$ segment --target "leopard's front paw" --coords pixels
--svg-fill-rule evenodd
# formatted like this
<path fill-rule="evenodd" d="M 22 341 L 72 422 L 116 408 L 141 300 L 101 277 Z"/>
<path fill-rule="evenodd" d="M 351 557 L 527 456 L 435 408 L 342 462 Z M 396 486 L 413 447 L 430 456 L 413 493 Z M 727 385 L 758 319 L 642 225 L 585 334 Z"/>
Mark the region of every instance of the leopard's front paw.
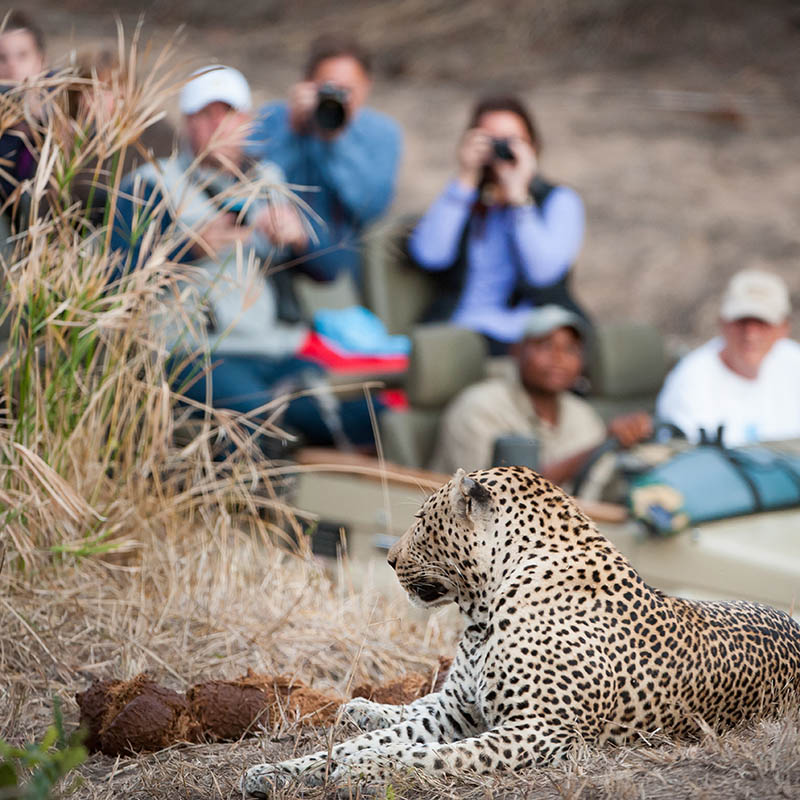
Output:
<path fill-rule="evenodd" d="M 248 769 L 240 782 L 240 789 L 245 797 L 252 798 L 267 798 L 277 789 L 283 786 L 288 781 L 290 776 L 279 771 L 276 764 L 259 764 Z"/>
<path fill-rule="evenodd" d="M 381 757 L 380 753 L 371 749 L 367 749 L 337 759 L 329 777 L 330 783 L 339 787 L 347 785 L 362 784 L 372 784 L 386 782 L 391 775 L 391 761 Z"/>
<path fill-rule="evenodd" d="M 325 762 L 303 763 L 305 759 L 297 759 L 293 761 L 288 761 L 271 764 L 267 763 L 254 766 L 247 770 L 240 783 L 240 789 L 247 797 L 262 798 L 269 798 L 276 790 L 284 787 L 294 781 L 298 781 L 310 786 L 317 786 L 323 784 Z"/>
<path fill-rule="evenodd" d="M 402 706 L 389 706 L 362 698 L 354 698 L 346 703 L 343 708 L 345 717 L 363 730 L 369 730 L 384 729 L 402 721 Z"/>

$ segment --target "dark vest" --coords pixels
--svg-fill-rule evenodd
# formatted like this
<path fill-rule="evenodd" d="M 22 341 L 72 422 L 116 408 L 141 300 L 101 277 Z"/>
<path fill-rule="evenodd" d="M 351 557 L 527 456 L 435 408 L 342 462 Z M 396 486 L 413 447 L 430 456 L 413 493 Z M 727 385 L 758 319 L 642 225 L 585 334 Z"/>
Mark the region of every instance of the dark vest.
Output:
<path fill-rule="evenodd" d="M 474 214 L 470 214 L 462 231 L 456 257 L 452 265 L 445 270 L 432 273 L 437 285 L 436 297 L 423 316 L 422 322 L 439 322 L 449 320 L 455 312 L 463 292 L 467 276 L 467 256 L 469 236 Z M 527 300 L 533 306 L 556 304 L 570 309 L 589 322 L 589 317 L 573 298 L 570 286 L 573 269 L 571 265 L 561 279 L 552 284 L 544 286 L 533 286 L 526 279 L 520 264 L 518 265 L 516 283 L 508 301 L 508 308 L 514 307 Z M 536 176 L 530 187 L 532 197 L 537 208 L 541 211 L 548 196 L 557 187 Z"/>

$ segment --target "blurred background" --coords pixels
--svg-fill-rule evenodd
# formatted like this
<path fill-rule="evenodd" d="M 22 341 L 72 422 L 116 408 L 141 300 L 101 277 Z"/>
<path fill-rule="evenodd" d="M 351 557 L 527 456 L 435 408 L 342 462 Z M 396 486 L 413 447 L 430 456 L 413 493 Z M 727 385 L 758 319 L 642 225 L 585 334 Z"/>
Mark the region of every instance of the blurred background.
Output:
<path fill-rule="evenodd" d="M 309 40 L 323 30 L 353 30 L 376 55 L 376 82 L 370 103 L 395 117 L 405 129 L 405 156 L 394 213 L 423 212 L 453 171 L 455 147 L 474 97 L 487 90 L 510 88 L 531 104 L 544 137 L 542 172 L 549 179 L 574 185 L 587 203 L 588 235 L 575 272 L 577 295 L 597 319 L 642 319 L 657 325 L 677 344 L 691 345 L 714 333 L 718 299 L 727 278 L 742 267 L 757 266 L 778 271 L 789 283 L 796 309 L 800 304 L 800 3 L 796 0 L 728 0 L 651 2 L 644 0 L 388 0 L 384 2 L 251 0 L 223 4 L 217 0 L 108 2 L 99 11 L 96 0 L 31 1 L 24 7 L 46 30 L 49 61 L 62 64 L 72 50 L 115 43 L 118 18 L 128 39 L 142 18 L 142 38 L 158 47 L 179 32 L 177 58 L 186 60 L 186 70 L 216 61 L 239 67 L 250 80 L 258 101 L 282 97 L 300 73 Z"/>

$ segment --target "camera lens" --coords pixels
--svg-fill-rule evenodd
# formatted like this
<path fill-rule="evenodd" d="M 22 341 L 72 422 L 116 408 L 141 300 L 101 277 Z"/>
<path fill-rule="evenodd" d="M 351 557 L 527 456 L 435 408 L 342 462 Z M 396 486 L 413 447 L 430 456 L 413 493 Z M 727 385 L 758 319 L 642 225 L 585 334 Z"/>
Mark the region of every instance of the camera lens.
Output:
<path fill-rule="evenodd" d="M 328 132 L 340 129 L 345 123 L 347 119 L 347 108 L 345 104 L 347 99 L 347 92 L 338 87 L 324 84 L 318 91 L 318 99 L 316 108 L 314 112 L 314 121 L 318 129 Z"/>
<path fill-rule="evenodd" d="M 497 160 L 508 161 L 514 161 L 516 160 L 507 138 L 494 138 L 492 143 L 494 156 Z"/>

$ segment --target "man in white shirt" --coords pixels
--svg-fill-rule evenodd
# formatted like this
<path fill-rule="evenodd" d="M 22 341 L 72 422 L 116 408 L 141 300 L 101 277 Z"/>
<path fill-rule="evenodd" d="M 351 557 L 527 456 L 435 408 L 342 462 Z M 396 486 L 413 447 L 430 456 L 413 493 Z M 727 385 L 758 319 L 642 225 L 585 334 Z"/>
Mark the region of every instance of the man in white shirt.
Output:
<path fill-rule="evenodd" d="M 720 309 L 721 334 L 684 357 L 667 377 L 657 401 L 657 417 L 676 424 L 694 443 L 702 438 L 702 432 L 715 439 L 721 427 L 723 443 L 728 446 L 800 437 L 800 344 L 788 338 L 790 306 L 789 293 L 783 280 L 775 274 L 750 268 L 736 273 L 728 285 Z"/>

